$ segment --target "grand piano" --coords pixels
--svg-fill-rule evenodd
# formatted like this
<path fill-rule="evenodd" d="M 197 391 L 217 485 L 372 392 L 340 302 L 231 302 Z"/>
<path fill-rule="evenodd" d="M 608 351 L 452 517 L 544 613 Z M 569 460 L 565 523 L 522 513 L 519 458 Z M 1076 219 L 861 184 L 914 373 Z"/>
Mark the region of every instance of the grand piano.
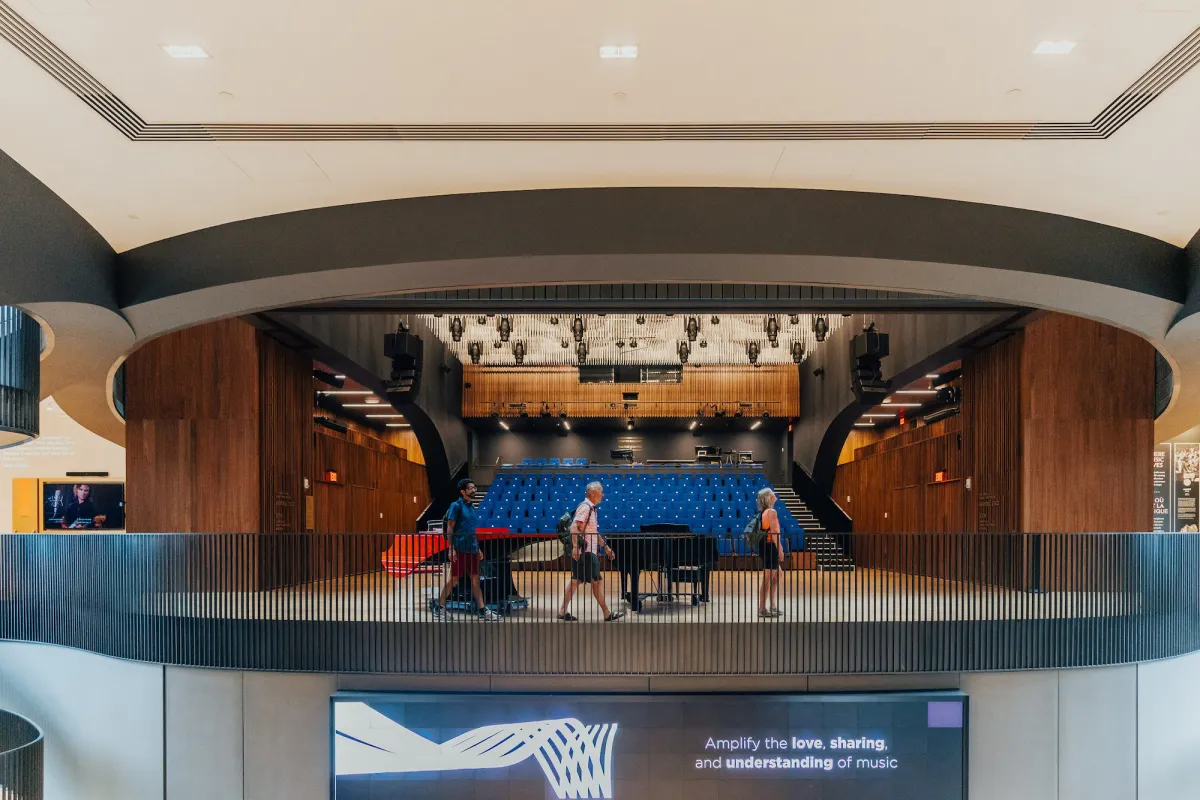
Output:
<path fill-rule="evenodd" d="M 690 600 L 693 606 L 708 600 L 709 575 L 719 556 L 715 539 L 707 534 L 690 532 L 685 525 L 657 524 L 642 526 L 641 533 L 603 533 L 614 552 L 614 562 L 620 575 L 621 595 L 639 613 L 646 598 L 662 601 Z M 480 579 L 481 591 L 488 606 L 502 615 L 528 606 L 528 600 L 519 593 L 512 576 L 511 558 L 514 551 L 540 541 L 559 541 L 555 533 L 513 533 L 505 528 L 480 528 L 477 532 L 483 556 Z M 447 543 L 441 533 L 397 534 L 392 547 L 382 556 L 384 570 L 398 578 L 419 572 L 442 571 Z M 470 611 L 475 609 L 468 582 L 460 581 L 447 601 L 448 608 Z M 643 573 L 649 573 L 655 579 L 656 591 L 643 591 Z"/>
<path fill-rule="evenodd" d="M 621 595 L 635 612 L 640 612 L 644 600 L 649 598 L 665 601 L 688 599 L 693 606 L 709 600 L 709 574 L 719 558 L 716 540 L 711 535 L 690 532 L 687 526 L 670 524 L 643 525 L 640 533 L 605 533 L 605 538 L 612 545 L 621 583 Z M 656 577 L 656 591 L 642 591 L 643 572 Z"/>

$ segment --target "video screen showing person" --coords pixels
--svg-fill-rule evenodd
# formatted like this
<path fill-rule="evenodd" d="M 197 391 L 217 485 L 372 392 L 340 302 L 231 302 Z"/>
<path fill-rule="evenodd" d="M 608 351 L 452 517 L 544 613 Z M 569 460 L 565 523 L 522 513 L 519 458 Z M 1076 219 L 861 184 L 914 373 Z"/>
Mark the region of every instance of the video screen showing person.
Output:
<path fill-rule="evenodd" d="M 123 530 L 125 525 L 124 483 L 44 483 L 43 488 L 43 530 L 50 531 L 62 529 L 71 530 Z"/>

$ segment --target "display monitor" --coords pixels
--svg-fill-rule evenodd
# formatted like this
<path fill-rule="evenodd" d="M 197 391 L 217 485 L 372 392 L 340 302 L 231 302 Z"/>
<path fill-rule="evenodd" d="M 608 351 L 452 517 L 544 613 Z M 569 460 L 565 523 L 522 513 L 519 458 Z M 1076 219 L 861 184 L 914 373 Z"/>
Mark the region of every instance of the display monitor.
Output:
<path fill-rule="evenodd" d="M 60 482 L 42 481 L 42 529 L 47 532 L 58 530 L 125 530 L 125 513 L 124 482 Z"/>
<path fill-rule="evenodd" d="M 604 798 L 619 800 L 660 800 L 664 798 L 786 797 L 795 800 L 966 800 L 967 697 L 957 691 L 855 695 L 504 695 L 339 693 L 332 698 L 334 800 L 497 797 L 541 799 Z"/>

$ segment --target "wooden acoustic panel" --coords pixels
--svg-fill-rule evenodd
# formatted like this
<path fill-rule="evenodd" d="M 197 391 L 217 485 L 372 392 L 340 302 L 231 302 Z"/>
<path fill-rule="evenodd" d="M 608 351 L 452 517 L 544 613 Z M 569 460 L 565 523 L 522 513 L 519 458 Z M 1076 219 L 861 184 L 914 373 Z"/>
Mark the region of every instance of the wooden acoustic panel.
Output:
<path fill-rule="evenodd" d="M 684 367 L 682 383 L 634 384 L 583 384 L 579 382 L 577 369 L 572 367 L 485 367 L 464 365 L 463 417 L 486 417 L 497 411 L 503 416 L 520 416 L 521 410 L 513 405 L 525 404 L 528 415 L 536 416 L 547 403 L 556 415 L 561 410 L 571 417 L 694 417 L 702 406 L 707 414 L 712 414 L 714 405 L 728 415 L 738 413 L 741 402 L 753 404 L 748 413 L 758 416 L 765 411 L 775 417 L 794 417 L 800 414 L 799 377 L 795 365 Z M 638 400 L 628 405 L 622 395 L 629 392 L 637 392 Z"/>

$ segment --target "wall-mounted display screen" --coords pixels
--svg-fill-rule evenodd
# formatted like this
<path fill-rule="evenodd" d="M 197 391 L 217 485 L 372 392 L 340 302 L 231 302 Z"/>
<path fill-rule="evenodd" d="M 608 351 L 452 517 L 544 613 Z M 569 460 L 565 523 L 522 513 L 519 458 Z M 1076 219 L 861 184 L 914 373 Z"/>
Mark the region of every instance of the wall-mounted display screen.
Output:
<path fill-rule="evenodd" d="M 958 692 L 857 695 L 436 695 L 343 693 L 333 696 L 333 790 L 336 800 L 530 798 L 608 798 L 618 800 L 710 800 L 776 798 L 792 800 L 966 800 L 967 698 Z"/>
<path fill-rule="evenodd" d="M 124 530 L 125 524 L 124 483 L 73 483 L 44 481 L 42 485 L 42 527 L 44 531 L 67 530 Z"/>

